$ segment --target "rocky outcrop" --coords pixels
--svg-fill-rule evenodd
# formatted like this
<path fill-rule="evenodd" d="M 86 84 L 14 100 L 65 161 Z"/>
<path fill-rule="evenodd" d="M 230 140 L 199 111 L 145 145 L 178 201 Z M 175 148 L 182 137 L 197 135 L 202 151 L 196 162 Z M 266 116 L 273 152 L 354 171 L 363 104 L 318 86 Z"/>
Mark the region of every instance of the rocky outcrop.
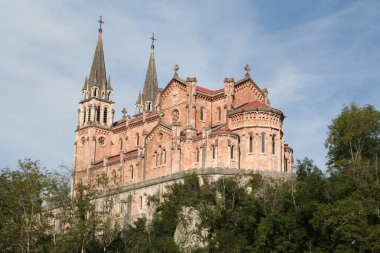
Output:
<path fill-rule="evenodd" d="M 201 222 L 199 211 L 192 207 L 183 207 L 180 214 L 180 218 L 176 228 L 174 236 L 174 240 L 183 252 L 191 252 L 198 248 L 203 248 L 207 246 L 207 238 L 209 234 L 208 230 L 200 226 Z"/>

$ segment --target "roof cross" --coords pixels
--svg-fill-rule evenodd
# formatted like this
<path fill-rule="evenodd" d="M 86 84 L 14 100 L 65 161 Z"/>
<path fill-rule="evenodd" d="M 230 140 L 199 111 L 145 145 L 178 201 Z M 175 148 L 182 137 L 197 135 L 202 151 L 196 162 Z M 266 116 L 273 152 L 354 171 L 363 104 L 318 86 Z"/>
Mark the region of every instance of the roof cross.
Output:
<path fill-rule="evenodd" d="M 99 32 L 102 32 L 102 24 L 104 24 L 104 21 L 102 20 L 102 16 L 103 15 L 99 16 L 99 20 L 97 21 L 100 25 L 99 30 Z"/>
<path fill-rule="evenodd" d="M 152 40 L 151 49 L 154 49 L 154 41 L 157 40 L 154 36 L 154 33 L 152 33 L 152 37 L 150 39 Z"/>
<path fill-rule="evenodd" d="M 249 76 L 249 71 L 250 73 L 251 69 L 249 65 L 250 64 L 246 64 L 244 68 L 246 72 L 246 76 Z"/>

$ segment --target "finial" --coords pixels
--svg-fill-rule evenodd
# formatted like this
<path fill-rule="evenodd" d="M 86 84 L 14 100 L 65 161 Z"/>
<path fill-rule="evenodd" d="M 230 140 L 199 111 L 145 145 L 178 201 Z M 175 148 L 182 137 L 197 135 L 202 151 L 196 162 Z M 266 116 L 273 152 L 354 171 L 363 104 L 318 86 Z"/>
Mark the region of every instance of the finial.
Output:
<path fill-rule="evenodd" d="M 175 64 L 175 65 L 173 69 L 175 73 L 174 74 L 175 77 L 179 76 L 178 75 L 178 73 L 177 73 L 179 69 L 179 65 Z"/>
<path fill-rule="evenodd" d="M 249 71 L 250 73 L 251 69 L 249 65 L 250 64 L 246 64 L 244 68 L 246 72 L 246 76 L 249 76 Z"/>
<path fill-rule="evenodd" d="M 157 40 L 154 36 L 154 33 L 152 33 L 152 37 L 150 39 L 152 40 L 151 49 L 154 50 L 154 41 Z"/>
<path fill-rule="evenodd" d="M 126 108 L 123 108 L 121 112 L 122 112 L 123 115 L 123 119 L 127 118 L 126 117 L 127 112 Z"/>
<path fill-rule="evenodd" d="M 100 16 L 99 17 L 98 23 L 100 24 L 99 31 L 99 33 L 102 33 L 102 24 L 104 24 L 104 21 L 102 19 L 102 15 Z"/>

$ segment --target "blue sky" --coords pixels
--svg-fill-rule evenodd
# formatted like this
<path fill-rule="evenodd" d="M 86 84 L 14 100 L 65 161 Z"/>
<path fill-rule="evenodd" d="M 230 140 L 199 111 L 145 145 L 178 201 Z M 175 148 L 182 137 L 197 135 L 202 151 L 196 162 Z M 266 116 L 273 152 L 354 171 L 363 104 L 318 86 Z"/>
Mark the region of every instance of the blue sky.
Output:
<path fill-rule="evenodd" d="M 244 74 L 244 65 L 248 63 L 252 69 L 251 76 L 261 88 L 268 88 L 272 106 L 282 110 L 286 116 L 285 123 L 285 139 L 294 149 L 295 158 L 309 157 L 315 161 L 319 167 L 324 168 L 326 152 L 323 144 L 332 118 L 338 115 L 343 105 L 355 102 L 360 105 L 371 104 L 380 109 L 380 1 L 374 0 L 352 1 L 333 1 L 329 0 L 313 1 L 220 1 L 131 1 L 21 0 L 3 2 L 0 18 L 0 85 L 2 91 L 0 95 L 0 167 L 15 167 L 18 159 L 29 158 L 40 161 L 45 168 L 56 169 L 61 164 L 71 165 L 73 160 L 74 134 L 77 123 L 77 109 L 85 76 L 89 73 L 97 39 L 98 15 L 104 15 L 103 38 L 107 72 L 111 77 L 116 112 L 115 119 L 120 119 L 123 106 L 132 114 L 138 90 L 143 86 L 150 50 L 150 37 L 153 31 L 157 37 L 155 54 L 159 86 L 164 87 L 173 75 L 173 66 L 178 63 L 180 77 L 196 76 L 199 85 L 212 89 L 222 88 L 224 77 L 241 78 Z"/>

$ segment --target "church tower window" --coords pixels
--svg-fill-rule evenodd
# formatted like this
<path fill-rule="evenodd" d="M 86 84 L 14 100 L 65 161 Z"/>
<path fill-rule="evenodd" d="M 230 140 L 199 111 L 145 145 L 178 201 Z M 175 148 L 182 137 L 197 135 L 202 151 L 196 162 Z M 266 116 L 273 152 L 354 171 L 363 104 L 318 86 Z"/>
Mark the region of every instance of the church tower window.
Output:
<path fill-rule="evenodd" d="M 216 155 L 216 149 L 214 145 L 212 145 L 212 159 L 215 159 Z"/>
<path fill-rule="evenodd" d="M 90 105 L 88 116 L 88 123 L 91 119 L 91 107 Z"/>
<path fill-rule="evenodd" d="M 136 144 L 138 147 L 139 143 L 139 133 L 136 133 Z"/>
<path fill-rule="evenodd" d="M 276 154 L 275 150 L 276 148 L 275 137 L 277 136 L 273 135 L 272 138 L 272 154 L 274 155 Z"/>
<path fill-rule="evenodd" d="M 86 121 L 86 108 L 84 108 L 83 115 L 83 125 Z"/>
<path fill-rule="evenodd" d="M 132 165 L 131 166 L 130 168 L 131 172 L 131 179 L 135 178 L 134 177 L 134 169 Z"/>
<path fill-rule="evenodd" d="M 230 158 L 233 159 L 234 159 L 234 146 L 231 146 L 230 151 Z"/>
<path fill-rule="evenodd" d="M 107 118 L 108 108 L 106 107 L 104 108 L 103 123 L 106 124 L 107 124 Z"/>
<path fill-rule="evenodd" d="M 97 106 L 96 109 L 96 121 L 99 122 L 100 122 L 100 113 L 101 109 L 100 106 Z"/>

